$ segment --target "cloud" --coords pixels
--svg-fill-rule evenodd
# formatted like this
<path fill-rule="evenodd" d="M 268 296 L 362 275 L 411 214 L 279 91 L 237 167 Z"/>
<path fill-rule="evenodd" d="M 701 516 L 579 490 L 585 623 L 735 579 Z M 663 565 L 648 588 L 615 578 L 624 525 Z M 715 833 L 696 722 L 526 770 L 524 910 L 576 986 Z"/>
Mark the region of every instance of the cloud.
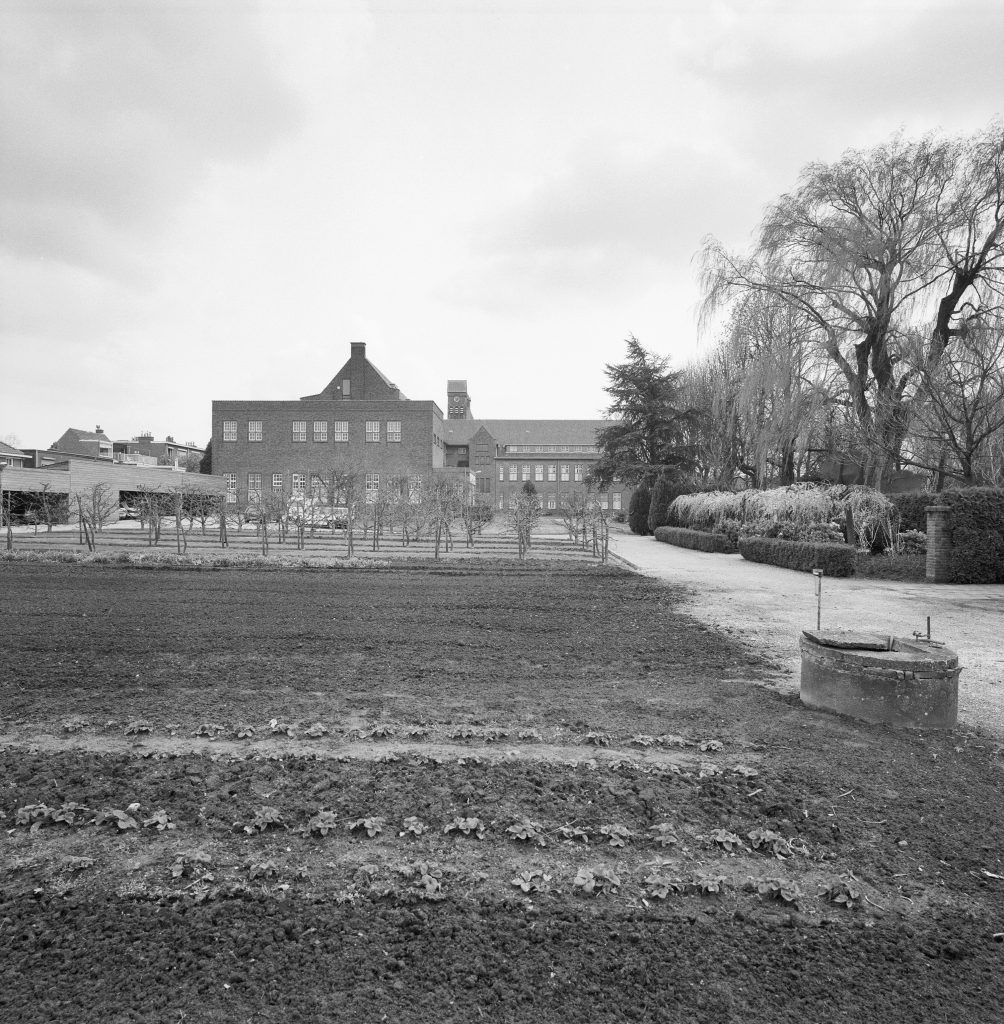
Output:
<path fill-rule="evenodd" d="M 450 284 L 452 299 L 490 309 L 534 309 L 546 303 L 615 296 L 643 290 L 672 275 L 689 275 L 691 261 L 705 234 L 755 217 L 756 209 L 749 206 L 750 182 L 759 172 L 738 154 L 705 153 L 683 146 L 666 147 L 654 154 L 618 153 L 613 145 L 593 143 L 588 151 L 572 154 L 565 169 L 545 180 L 471 231 L 475 239 L 466 270 Z"/>
<path fill-rule="evenodd" d="M 137 241 L 159 231 L 217 163 L 259 159 L 297 121 L 298 109 L 291 90 L 273 73 L 251 7 L 210 2 L 171 4 L 148 0 L 109 5 L 24 0 L 5 5 L 0 23 L 0 116 L 4 124 L 4 144 L 0 153 L 0 217 L 5 245 L 17 256 L 66 262 L 101 274 L 118 274 L 128 279 L 130 266 L 142 261 Z"/>

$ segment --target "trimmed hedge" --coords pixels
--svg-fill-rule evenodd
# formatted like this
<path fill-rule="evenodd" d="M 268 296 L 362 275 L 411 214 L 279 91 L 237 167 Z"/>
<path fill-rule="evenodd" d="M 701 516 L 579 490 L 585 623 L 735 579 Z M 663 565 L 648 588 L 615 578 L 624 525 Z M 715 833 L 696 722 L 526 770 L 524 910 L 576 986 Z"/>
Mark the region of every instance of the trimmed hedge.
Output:
<path fill-rule="evenodd" d="M 1004 488 L 967 488 L 956 491 L 947 491 L 936 495 L 937 503 L 951 507 L 952 553 L 950 583 L 1004 583 Z"/>
<path fill-rule="evenodd" d="M 800 571 L 809 572 L 815 569 L 822 569 L 826 575 L 847 577 L 855 574 L 856 550 L 848 545 L 829 543 L 815 543 L 756 537 L 739 538 L 738 544 L 740 555 L 748 560 Z"/>
<path fill-rule="evenodd" d="M 734 554 L 738 550 L 736 546 L 727 535 L 669 526 L 659 526 L 654 532 L 655 540 L 678 546 L 704 552 L 730 554 Z"/>
<path fill-rule="evenodd" d="M 939 504 L 941 495 L 928 492 L 909 492 L 887 495 L 900 517 L 899 531 L 918 531 L 926 533 L 927 526 L 925 509 L 930 505 Z"/>

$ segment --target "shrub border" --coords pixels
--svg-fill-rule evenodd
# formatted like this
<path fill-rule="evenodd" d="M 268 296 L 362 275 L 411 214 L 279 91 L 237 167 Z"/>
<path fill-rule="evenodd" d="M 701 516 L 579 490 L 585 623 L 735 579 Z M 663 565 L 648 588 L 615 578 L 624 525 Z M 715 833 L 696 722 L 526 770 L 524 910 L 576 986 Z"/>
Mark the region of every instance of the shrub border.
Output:
<path fill-rule="evenodd" d="M 687 528 L 668 526 L 659 526 L 654 532 L 655 540 L 662 542 L 708 553 L 735 554 L 739 550 L 726 534 L 711 533 Z"/>

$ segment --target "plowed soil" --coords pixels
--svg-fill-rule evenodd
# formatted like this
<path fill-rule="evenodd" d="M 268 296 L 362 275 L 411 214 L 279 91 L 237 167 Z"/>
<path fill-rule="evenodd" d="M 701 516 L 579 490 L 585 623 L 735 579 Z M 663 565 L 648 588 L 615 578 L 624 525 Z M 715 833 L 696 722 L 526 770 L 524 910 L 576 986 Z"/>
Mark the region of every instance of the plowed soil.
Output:
<path fill-rule="evenodd" d="M 0 572 L 0 1021 L 905 1021 L 996 1021 L 1004 994 L 1004 764 L 999 737 L 966 729 L 947 733 L 896 732 L 806 710 L 771 687 L 776 665 L 679 613 L 674 589 L 617 570 L 578 565 L 406 567 L 305 572 L 187 571 L 5 563 Z"/>

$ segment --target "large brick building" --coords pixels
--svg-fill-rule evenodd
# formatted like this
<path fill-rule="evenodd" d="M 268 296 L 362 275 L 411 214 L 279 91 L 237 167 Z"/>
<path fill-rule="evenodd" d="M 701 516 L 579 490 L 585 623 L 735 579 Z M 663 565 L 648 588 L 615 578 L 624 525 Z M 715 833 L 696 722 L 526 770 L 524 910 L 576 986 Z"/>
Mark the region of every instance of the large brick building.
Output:
<path fill-rule="evenodd" d="M 408 480 L 412 486 L 424 476 L 442 468 L 465 472 L 474 478 L 477 493 L 500 509 L 528 482 L 532 482 L 545 511 L 554 511 L 574 493 L 585 493 L 590 468 L 597 458 L 596 430 L 604 425 L 603 420 L 480 420 L 473 418 L 466 381 L 450 380 L 447 386 L 447 418 L 434 400 L 411 401 L 368 360 L 364 343 L 353 343 L 349 360 L 319 393 L 292 400 L 216 400 L 212 408 L 213 470 L 224 477 L 231 503 L 271 490 L 292 494 L 326 488 L 334 472 L 352 470 L 365 480 L 366 490 L 374 491 L 390 480 Z M 627 509 L 629 488 L 616 486 L 598 497 L 609 509 Z"/>

